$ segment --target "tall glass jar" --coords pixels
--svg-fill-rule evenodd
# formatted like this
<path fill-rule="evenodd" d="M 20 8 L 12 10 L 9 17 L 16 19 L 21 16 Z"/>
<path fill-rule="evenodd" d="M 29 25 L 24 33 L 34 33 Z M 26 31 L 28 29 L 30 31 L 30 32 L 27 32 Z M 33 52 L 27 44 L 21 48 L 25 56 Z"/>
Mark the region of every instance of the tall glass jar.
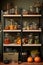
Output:
<path fill-rule="evenodd" d="M 28 44 L 32 44 L 33 43 L 33 39 L 32 32 L 28 37 Z"/>
<path fill-rule="evenodd" d="M 27 28 L 27 21 L 24 21 L 23 24 L 23 30 L 26 30 Z"/>
<path fill-rule="evenodd" d="M 8 33 L 6 33 L 4 39 L 4 44 L 9 44 L 10 43 L 10 39 Z"/>
<path fill-rule="evenodd" d="M 35 42 L 33 43 L 38 44 L 39 44 L 39 36 L 35 36 Z"/>

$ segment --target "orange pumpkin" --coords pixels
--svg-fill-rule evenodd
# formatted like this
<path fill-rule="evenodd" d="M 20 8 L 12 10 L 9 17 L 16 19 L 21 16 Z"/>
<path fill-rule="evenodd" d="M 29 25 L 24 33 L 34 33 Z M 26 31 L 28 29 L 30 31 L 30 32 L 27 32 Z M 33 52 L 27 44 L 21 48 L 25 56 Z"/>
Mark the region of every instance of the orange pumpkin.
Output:
<path fill-rule="evenodd" d="M 35 63 L 36 62 L 40 62 L 41 60 L 41 58 L 37 56 L 37 57 L 34 58 Z"/>
<path fill-rule="evenodd" d="M 33 62 L 33 58 L 32 57 L 28 57 L 27 60 L 27 62 Z"/>

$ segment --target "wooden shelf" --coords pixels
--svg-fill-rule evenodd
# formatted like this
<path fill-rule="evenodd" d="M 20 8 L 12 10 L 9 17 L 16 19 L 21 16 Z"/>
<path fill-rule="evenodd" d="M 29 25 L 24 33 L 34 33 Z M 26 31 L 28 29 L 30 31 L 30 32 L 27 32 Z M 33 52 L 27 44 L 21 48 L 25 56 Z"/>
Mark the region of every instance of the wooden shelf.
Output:
<path fill-rule="evenodd" d="M 28 15 L 23 15 L 23 17 L 41 17 L 43 15 L 39 14 L 31 14 L 33 15 L 30 14 Z"/>
<path fill-rule="evenodd" d="M 13 44 L 15 43 L 9 44 L 4 44 L 3 42 L 3 46 L 21 46 L 21 44 Z"/>
<path fill-rule="evenodd" d="M 27 15 L 23 15 L 23 17 L 41 17 L 43 15 L 39 14 L 29 14 Z M 21 15 L 13 15 L 7 14 L 9 15 L 3 15 L 3 17 L 21 17 Z"/>
<path fill-rule="evenodd" d="M 41 44 L 23 44 L 23 46 L 41 46 Z M 22 46 L 19 44 L 3 44 L 3 46 Z"/>
<path fill-rule="evenodd" d="M 41 46 L 41 44 L 23 44 L 23 46 Z"/>
<path fill-rule="evenodd" d="M 21 15 L 13 15 L 7 14 L 9 15 L 3 15 L 3 17 L 21 17 Z"/>
<path fill-rule="evenodd" d="M 3 30 L 3 32 L 21 32 L 21 30 Z"/>
<path fill-rule="evenodd" d="M 41 28 L 40 30 L 23 30 L 23 32 L 41 32 Z M 21 30 L 3 30 L 3 32 L 21 32 Z"/>
<path fill-rule="evenodd" d="M 23 32 L 41 32 L 41 28 L 40 30 L 23 30 Z"/>

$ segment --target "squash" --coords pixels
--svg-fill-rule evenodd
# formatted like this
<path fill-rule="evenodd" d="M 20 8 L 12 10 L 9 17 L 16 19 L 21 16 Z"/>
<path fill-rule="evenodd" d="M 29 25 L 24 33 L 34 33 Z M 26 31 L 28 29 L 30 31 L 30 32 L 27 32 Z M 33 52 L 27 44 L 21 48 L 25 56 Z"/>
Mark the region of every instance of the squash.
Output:
<path fill-rule="evenodd" d="M 41 60 L 42 59 L 38 56 L 37 55 L 34 59 L 35 62 L 40 62 Z"/>
<path fill-rule="evenodd" d="M 33 62 L 33 58 L 32 57 L 28 57 L 27 60 L 27 62 Z"/>

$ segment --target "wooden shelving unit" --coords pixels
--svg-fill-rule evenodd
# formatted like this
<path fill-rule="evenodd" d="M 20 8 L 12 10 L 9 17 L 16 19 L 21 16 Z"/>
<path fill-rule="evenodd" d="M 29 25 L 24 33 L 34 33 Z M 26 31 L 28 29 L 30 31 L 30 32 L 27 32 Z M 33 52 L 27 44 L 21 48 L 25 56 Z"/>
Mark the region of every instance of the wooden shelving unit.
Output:
<path fill-rule="evenodd" d="M 38 46 L 42 46 L 41 43 L 38 44 L 16 44 L 16 43 L 5 44 L 3 43 L 3 47 L 21 47 L 21 51 L 20 51 L 22 56 L 22 47 L 30 47 L 30 46 L 33 47 L 33 46 L 36 47 L 36 46 L 38 47 Z M 3 33 L 13 33 L 14 32 L 16 33 L 20 32 L 21 33 L 21 38 L 22 38 L 22 33 L 25 33 L 26 32 L 27 33 L 28 32 L 28 33 L 31 33 L 32 32 L 33 33 L 34 32 L 34 33 L 39 33 L 42 32 L 41 28 L 37 30 L 23 30 L 23 28 L 21 30 L 3 30 Z M 22 16 L 24 19 L 25 17 L 33 17 L 33 18 L 36 17 L 37 18 L 37 17 L 41 17 L 42 15 L 41 14 L 28 14 L 28 15 L 19 15 L 19 14 L 18 15 L 5 14 L 3 15 L 3 18 L 7 18 L 8 17 L 8 18 L 11 18 L 12 17 L 12 18 L 20 17 L 22 19 Z M 27 63 L 27 64 L 32 64 L 32 63 Z M 35 64 L 34 62 L 33 64 Z M 22 39 L 21 39 L 22 40 Z M 22 42 L 22 41 L 21 41 Z M 3 53 L 4 53 L 4 52 Z M 21 58 L 22 59 L 22 58 Z"/>

